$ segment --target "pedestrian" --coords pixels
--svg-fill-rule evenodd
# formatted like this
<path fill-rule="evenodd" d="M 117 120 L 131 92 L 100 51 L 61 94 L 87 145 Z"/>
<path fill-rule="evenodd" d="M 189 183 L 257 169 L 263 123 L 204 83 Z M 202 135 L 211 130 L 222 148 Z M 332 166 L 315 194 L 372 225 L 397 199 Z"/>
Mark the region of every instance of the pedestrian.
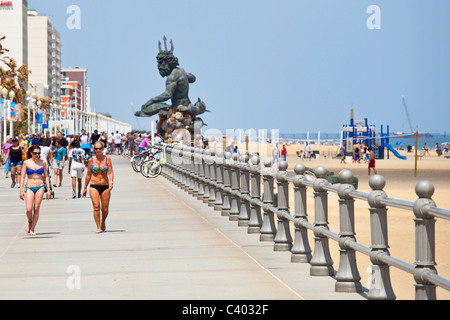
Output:
<path fill-rule="evenodd" d="M 146 135 L 139 145 L 138 150 L 140 152 L 144 151 L 147 148 L 149 141 L 148 135 L 147 137 Z"/>
<path fill-rule="evenodd" d="M 54 142 L 53 146 L 53 150 L 54 149 L 56 145 L 56 141 L 57 140 L 59 140 L 62 147 L 64 147 L 66 149 L 66 153 L 68 152 L 67 147 L 68 149 L 68 141 L 60 131 L 57 133 L 56 139 Z"/>
<path fill-rule="evenodd" d="M 98 141 L 101 141 L 104 145 L 105 146 L 109 145 L 108 144 L 108 139 L 106 131 L 102 132 L 102 133 Z M 103 152 L 106 153 L 106 150 Z"/>
<path fill-rule="evenodd" d="M 346 152 L 345 143 L 343 143 L 340 148 L 340 153 L 341 159 L 340 163 L 344 163 L 344 164 L 346 163 L 345 159 L 346 155 Z"/>
<path fill-rule="evenodd" d="M 163 141 L 163 140 L 160 134 L 158 132 L 154 138 L 154 144 L 156 145 L 160 145 Z"/>
<path fill-rule="evenodd" d="M 425 141 L 423 148 L 423 156 L 425 156 L 425 154 L 429 154 L 427 155 L 430 156 L 429 149 L 429 148 L 426 142 Z"/>
<path fill-rule="evenodd" d="M 51 165 L 52 161 L 51 161 L 53 158 L 50 145 L 51 145 L 51 140 L 47 139 L 44 139 L 44 140 L 41 147 L 40 145 L 41 153 L 41 159 L 45 161 L 48 164 L 46 165 Z"/>
<path fill-rule="evenodd" d="M 129 152 L 129 158 L 133 157 L 133 156 L 135 152 L 135 143 L 136 137 L 134 133 L 132 132 L 131 132 L 127 139 Z"/>
<path fill-rule="evenodd" d="M 377 174 L 377 172 L 375 168 L 375 154 L 372 148 L 370 147 L 368 148 L 369 154 L 369 158 L 368 175 L 370 176 L 371 169 L 373 169 L 374 174 Z"/>
<path fill-rule="evenodd" d="M 26 201 L 26 213 L 28 221 L 28 224 L 26 228 L 26 232 L 33 236 L 36 235 L 35 230 L 39 217 L 41 205 L 45 191 L 45 185 L 50 186 L 47 165 L 44 161 L 40 159 L 41 151 L 38 145 L 34 145 L 29 148 L 29 159 L 25 161 L 22 167 L 20 187 L 20 199 Z M 51 191 L 49 187 L 47 189 L 47 199 L 50 199 L 51 195 Z M 25 190 L 25 177 L 27 181 Z M 26 189 L 26 195 L 24 192 Z"/>
<path fill-rule="evenodd" d="M 118 155 L 120 155 L 122 150 L 121 148 L 122 142 L 122 136 L 117 130 L 116 133 L 114 136 L 114 143 L 117 156 Z"/>
<path fill-rule="evenodd" d="M 19 135 L 18 138 L 19 142 L 19 146 L 23 148 L 26 153 L 28 152 L 28 145 L 26 140 L 24 140 L 23 135 Z M 28 159 L 26 158 L 22 160 L 24 160 L 24 161 Z"/>
<path fill-rule="evenodd" d="M 272 144 L 272 153 L 273 163 L 272 163 L 274 166 L 276 162 L 276 167 L 278 167 L 279 163 L 279 153 L 278 144 L 276 142 Z"/>
<path fill-rule="evenodd" d="M 23 159 L 26 158 L 25 150 L 19 145 L 19 140 L 14 138 L 12 141 L 12 146 L 8 150 L 6 157 L 3 161 L 3 165 L 4 164 L 9 161 L 10 166 L 12 185 L 11 183 L 11 188 L 13 188 L 20 183 L 21 177 L 21 171 L 23 164 Z"/>
<path fill-rule="evenodd" d="M 305 152 L 306 158 L 310 160 L 308 161 L 311 161 L 311 146 L 308 141 L 307 143 L 306 141 Z"/>
<path fill-rule="evenodd" d="M 88 161 L 87 170 L 83 192 L 84 198 L 87 194 L 87 188 L 90 184 L 89 194 L 92 202 L 93 208 L 94 219 L 97 226 L 97 234 L 106 231 L 106 223 L 105 223 L 109 213 L 109 204 L 114 181 L 114 174 L 111 159 L 103 154 L 104 144 L 99 141 L 94 144 L 94 156 Z"/>
<path fill-rule="evenodd" d="M 73 140 L 70 146 L 70 151 L 68 155 L 69 161 L 68 168 L 68 172 L 71 176 L 72 180 L 72 198 L 75 199 L 76 197 L 81 198 L 82 180 L 85 167 L 85 151 L 80 148 L 80 142 L 77 140 Z M 78 179 L 78 194 L 76 191 L 76 185 Z"/>
<path fill-rule="evenodd" d="M 3 147 L 2 158 L 2 163 L 4 164 L 4 168 L 5 178 L 7 179 L 9 178 L 10 166 L 10 160 L 5 161 L 9 148 L 13 145 L 12 140 L 13 139 L 9 136 L 7 136 L 6 142 L 3 144 L 2 149 Z"/>
<path fill-rule="evenodd" d="M 83 128 L 81 131 L 81 134 L 79 138 L 80 144 L 81 145 L 90 145 L 91 141 L 90 137 L 89 136 Z"/>
<path fill-rule="evenodd" d="M 286 161 L 287 153 L 286 146 L 287 145 L 283 144 L 281 152 L 282 160 L 282 161 Z"/>
<path fill-rule="evenodd" d="M 91 136 L 91 141 L 92 147 L 95 143 L 96 142 L 100 139 L 100 136 L 101 138 L 100 134 L 99 134 L 97 129 L 95 129 L 93 134 Z"/>
<path fill-rule="evenodd" d="M 107 142 L 107 146 L 108 146 L 107 150 L 107 154 L 113 154 L 114 152 L 114 134 L 113 131 L 109 137 L 108 135 Z"/>
<path fill-rule="evenodd" d="M 41 133 L 37 133 L 36 137 L 31 140 L 31 145 L 34 145 L 41 146 L 44 139 L 45 138 L 43 138 Z"/>
<path fill-rule="evenodd" d="M 353 162 L 354 163 L 360 163 L 360 148 L 359 141 L 358 143 L 354 145 Z"/>
<path fill-rule="evenodd" d="M 55 174 L 53 187 L 56 187 L 58 178 L 59 176 L 59 187 L 63 186 L 62 185 L 63 175 L 64 164 L 66 155 L 66 150 L 62 145 L 61 140 L 57 139 L 55 144 L 54 157 L 53 165 L 54 171 Z"/>

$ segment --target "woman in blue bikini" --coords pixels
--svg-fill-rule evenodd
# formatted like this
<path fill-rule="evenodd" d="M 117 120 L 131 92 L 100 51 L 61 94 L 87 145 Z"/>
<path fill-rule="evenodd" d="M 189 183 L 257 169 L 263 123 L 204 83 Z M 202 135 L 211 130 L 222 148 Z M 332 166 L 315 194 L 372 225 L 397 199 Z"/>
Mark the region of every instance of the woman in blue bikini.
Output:
<path fill-rule="evenodd" d="M 34 237 L 35 233 L 35 228 L 39 218 L 40 207 L 42 202 L 45 191 L 44 184 L 50 186 L 47 164 L 42 160 L 40 158 L 41 148 L 33 144 L 28 151 L 31 158 L 23 163 L 22 170 L 20 188 L 20 199 L 26 201 L 26 213 L 28 220 L 28 225 L 25 231 Z M 51 190 L 48 186 L 47 194 L 47 199 L 50 199 L 51 195 Z M 25 179 L 27 177 L 26 190 L 26 194 L 24 193 Z"/>
<path fill-rule="evenodd" d="M 105 232 L 106 228 L 105 222 L 109 212 L 109 205 L 111 193 L 113 188 L 114 174 L 111 159 L 103 154 L 104 146 L 103 142 L 97 141 L 94 145 L 94 156 L 89 161 L 87 167 L 87 171 L 83 193 L 84 198 L 87 194 L 87 188 L 90 183 L 89 194 L 93 205 L 94 215 L 94 219 L 97 226 L 97 233 Z"/>

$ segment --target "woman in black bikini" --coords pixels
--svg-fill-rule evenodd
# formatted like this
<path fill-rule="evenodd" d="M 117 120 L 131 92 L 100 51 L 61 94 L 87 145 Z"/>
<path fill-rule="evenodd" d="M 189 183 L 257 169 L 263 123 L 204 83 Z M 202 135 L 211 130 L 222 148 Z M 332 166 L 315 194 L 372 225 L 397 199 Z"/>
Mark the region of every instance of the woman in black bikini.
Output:
<path fill-rule="evenodd" d="M 111 193 L 113 188 L 114 174 L 111 159 L 103 154 L 104 146 L 103 142 L 97 141 L 94 145 L 94 156 L 89 161 L 87 167 L 87 174 L 85 180 L 85 184 L 83 192 L 84 198 L 87 194 L 87 188 L 90 183 L 89 193 L 93 205 L 94 219 L 97 226 L 97 230 L 96 233 L 100 233 L 106 230 L 105 222 L 109 212 L 109 205 Z"/>
<path fill-rule="evenodd" d="M 39 218 L 40 206 L 42 202 L 45 191 L 44 184 L 48 185 L 47 192 L 47 199 L 50 199 L 51 195 L 50 184 L 48 173 L 47 165 L 44 161 L 40 159 L 41 150 L 39 146 L 33 145 L 28 151 L 31 158 L 23 163 L 22 170 L 20 188 L 20 196 L 21 200 L 26 200 L 26 213 L 28 220 L 28 225 L 25 231 L 34 237 L 35 233 L 35 228 Z M 27 189 L 26 196 L 24 192 L 25 178 L 27 176 L 27 183 L 26 187 Z"/>
<path fill-rule="evenodd" d="M 13 145 L 8 150 L 8 152 L 4 160 L 4 165 L 10 158 L 11 179 L 12 181 L 11 188 L 15 188 L 16 184 L 20 184 L 22 167 L 23 163 L 23 159 L 27 159 L 25 151 L 19 144 L 19 140 L 14 138 L 12 141 Z"/>

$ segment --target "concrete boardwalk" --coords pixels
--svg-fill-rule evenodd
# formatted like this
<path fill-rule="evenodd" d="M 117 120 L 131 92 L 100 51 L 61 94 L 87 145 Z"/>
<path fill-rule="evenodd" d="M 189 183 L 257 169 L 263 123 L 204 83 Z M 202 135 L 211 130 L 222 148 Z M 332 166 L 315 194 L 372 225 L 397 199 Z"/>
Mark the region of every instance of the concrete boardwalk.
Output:
<path fill-rule="evenodd" d="M 19 199 L 19 189 L 10 189 L 11 179 L 5 179 L 2 168 L 0 182 L 0 299 L 109 299 L 230 300 L 361 299 L 365 298 L 358 294 L 334 293 L 334 280 L 330 277 L 309 277 L 309 264 L 290 264 L 290 252 L 273 252 L 272 243 L 260 243 L 258 235 L 249 235 L 246 230 L 206 205 L 179 189 L 164 178 L 148 179 L 133 171 L 127 159 L 117 156 L 112 156 L 116 178 L 107 223 L 107 232 L 97 235 L 92 213 L 92 206 L 89 198 L 71 199 L 71 185 L 70 178 L 65 171 L 63 187 L 54 189 L 56 198 L 42 203 L 40 217 L 34 238 L 25 233 L 26 222 L 24 202 Z"/>

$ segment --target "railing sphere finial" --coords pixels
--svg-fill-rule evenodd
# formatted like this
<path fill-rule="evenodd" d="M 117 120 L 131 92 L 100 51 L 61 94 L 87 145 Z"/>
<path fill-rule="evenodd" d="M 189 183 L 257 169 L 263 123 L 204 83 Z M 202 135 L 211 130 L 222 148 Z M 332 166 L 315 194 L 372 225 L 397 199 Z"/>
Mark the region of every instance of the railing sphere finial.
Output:
<path fill-rule="evenodd" d="M 339 175 L 338 175 L 340 183 L 349 184 L 353 183 L 354 178 L 353 174 L 350 170 L 346 169 L 342 169 L 344 170 L 340 171 Z"/>
<path fill-rule="evenodd" d="M 418 197 L 421 198 L 431 198 L 434 193 L 435 189 L 433 184 L 429 181 L 427 180 L 423 180 L 419 182 L 418 182 L 415 187 L 415 191 Z"/>
<path fill-rule="evenodd" d="M 386 184 L 385 178 L 382 176 L 377 174 L 370 177 L 369 181 L 369 185 L 372 189 L 373 190 L 383 190 Z"/>

